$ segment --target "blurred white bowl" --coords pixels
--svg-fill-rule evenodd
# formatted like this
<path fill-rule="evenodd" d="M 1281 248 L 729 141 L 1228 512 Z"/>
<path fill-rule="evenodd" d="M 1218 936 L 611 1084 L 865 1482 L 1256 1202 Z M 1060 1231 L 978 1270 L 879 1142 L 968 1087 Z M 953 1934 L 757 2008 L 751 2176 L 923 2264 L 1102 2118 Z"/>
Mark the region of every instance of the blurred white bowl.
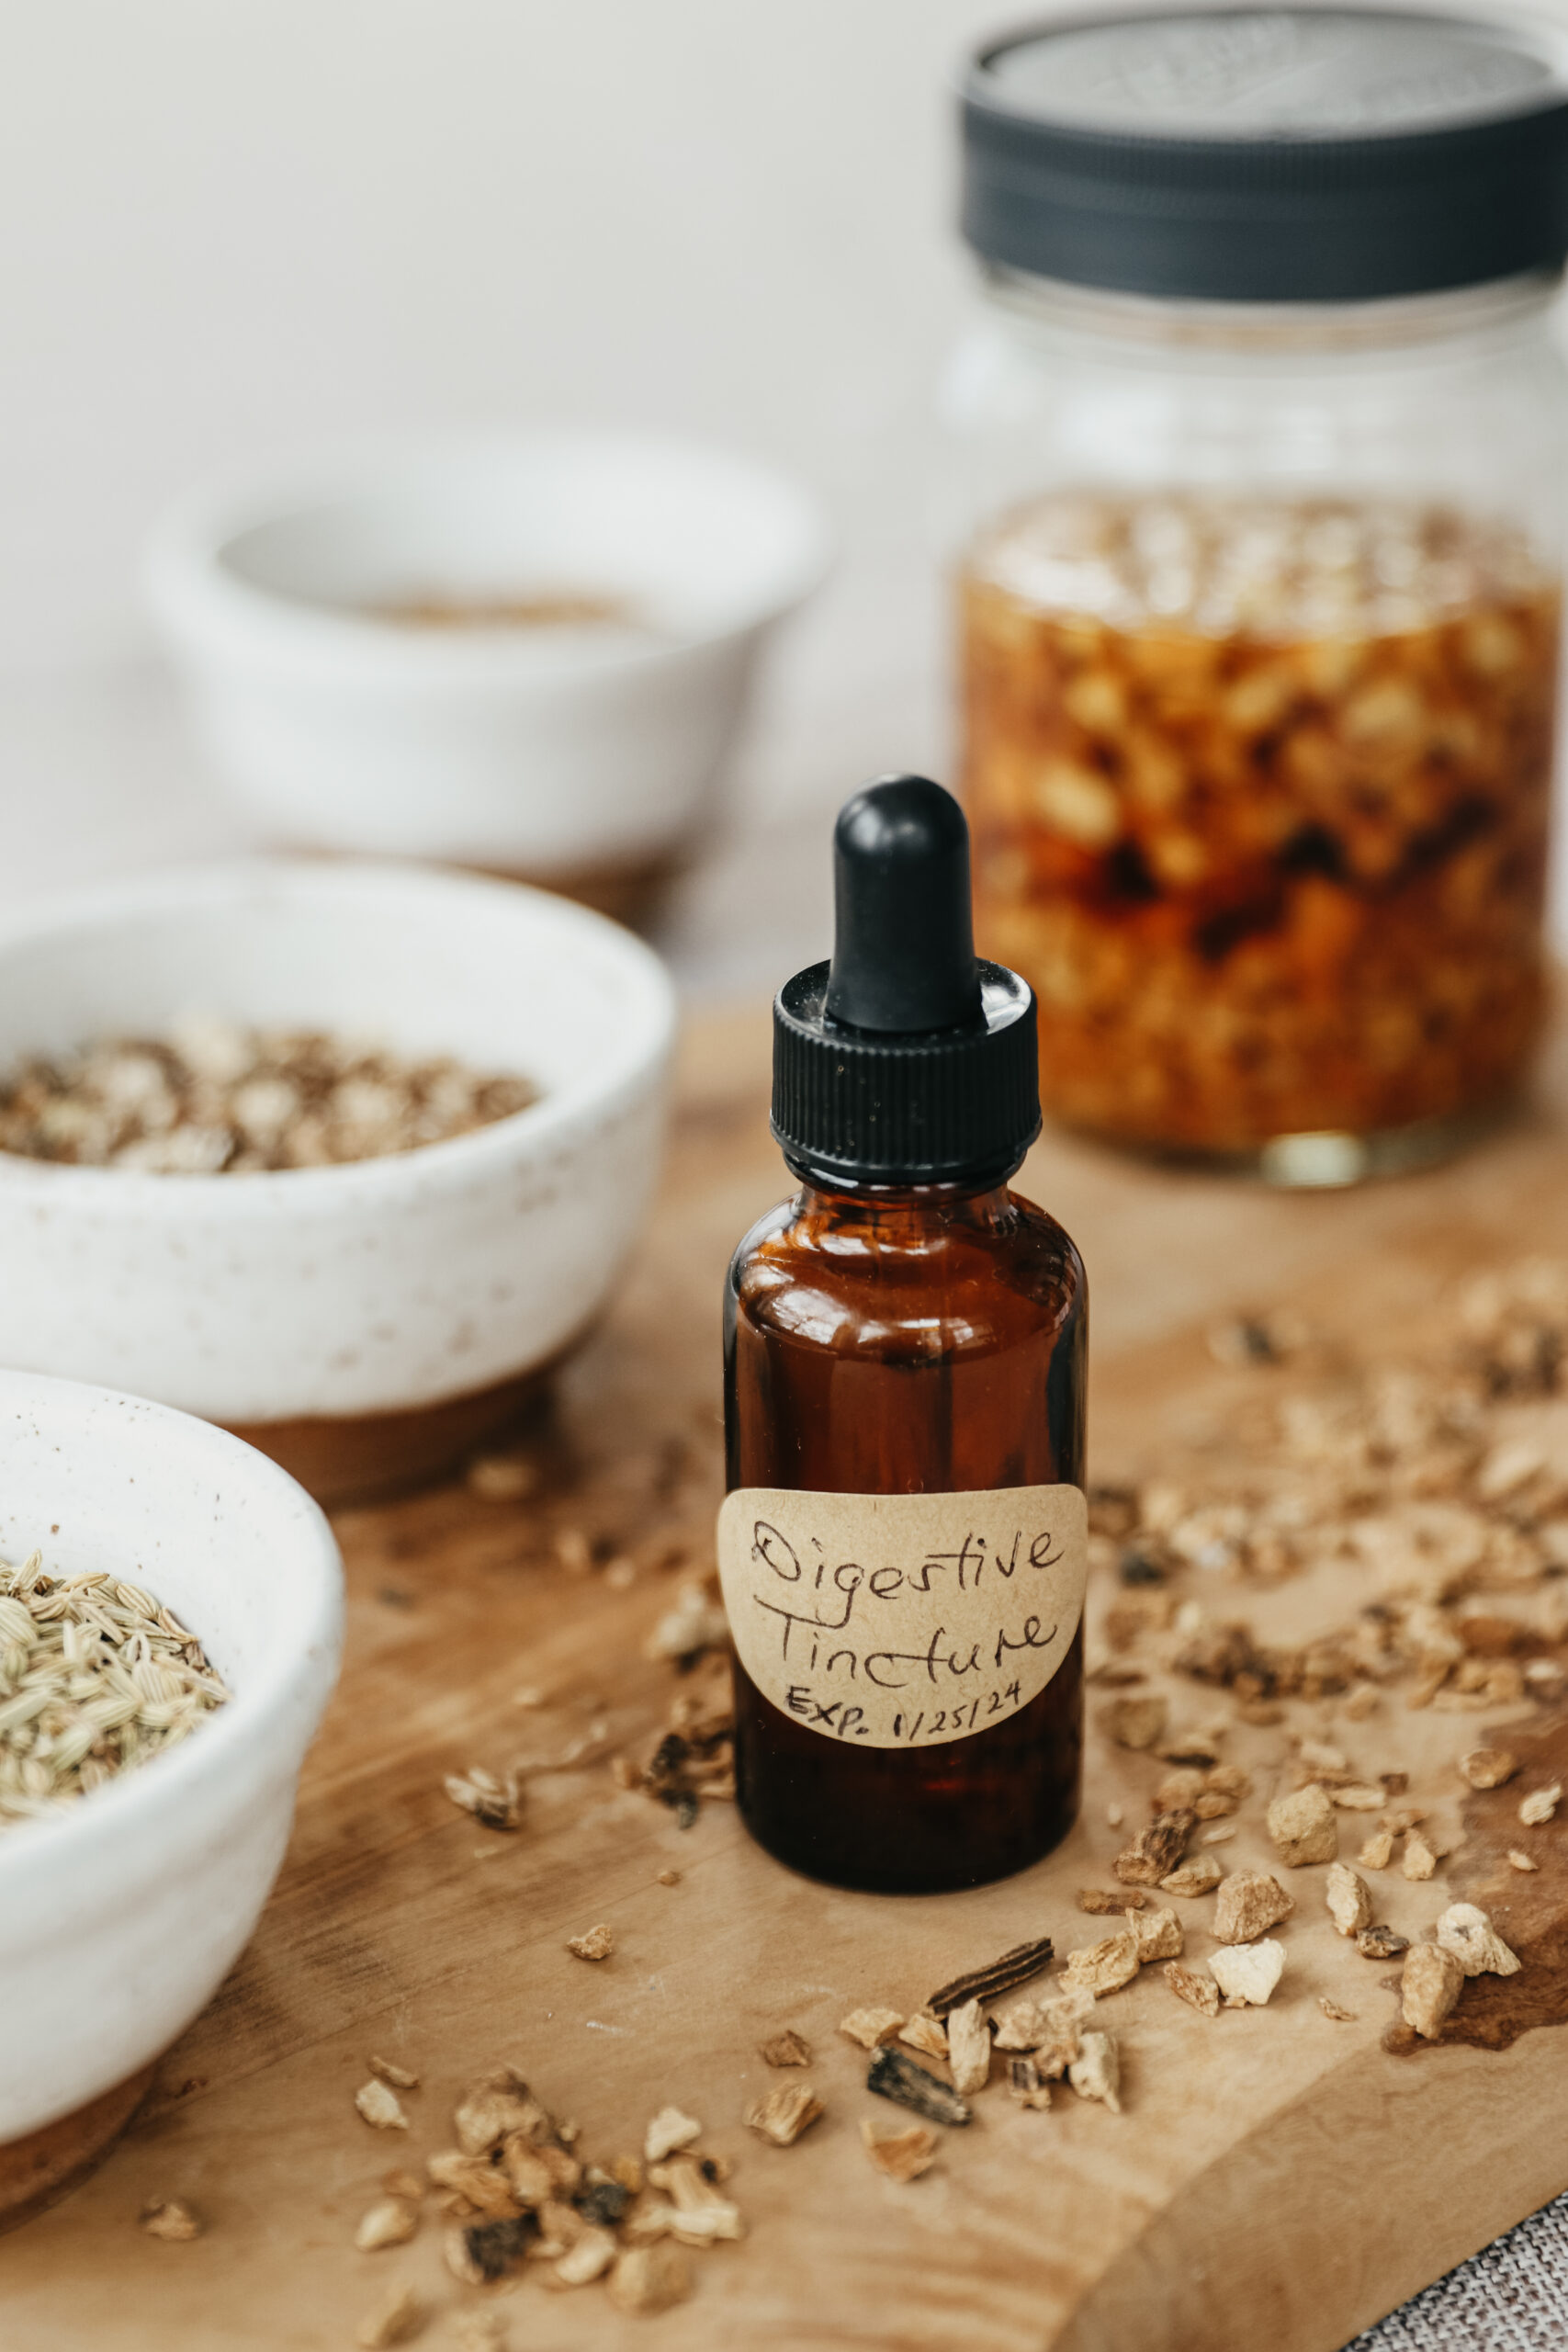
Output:
<path fill-rule="evenodd" d="M 285 1853 L 301 1762 L 336 1679 L 342 1638 L 342 1572 L 336 1544 L 320 1510 L 279 1468 L 224 1432 L 143 1400 L 82 1385 L 0 1372 L 0 1556 L 17 1564 L 39 1547 L 51 1574 L 103 1569 L 147 1588 L 196 1634 L 234 1695 L 183 1743 L 81 1800 L 65 1816 L 0 1832 L 0 2013 L 9 2021 L 0 2082 L 0 2145 L 31 2134 L 124 2083 L 161 2052 L 208 2002 L 249 1938 Z M 48 2151 L 39 2151 L 38 2187 L 49 2187 Z"/>
<path fill-rule="evenodd" d="M 657 956 L 622 929 L 566 900 L 520 886 L 409 867 L 276 862 L 132 879 L 0 922 L 0 1068 L 107 1035 L 164 1036 L 180 1015 L 199 1011 L 243 1023 L 321 1029 L 534 1080 L 539 1102 L 478 1132 L 395 1157 L 289 1172 L 185 1176 L 56 1164 L 0 1153 L 0 1363 L 104 1382 L 238 1428 L 331 1497 L 429 1474 L 515 1411 L 520 1388 L 582 1335 L 615 1283 L 658 1177 L 674 1024 L 673 990 Z"/>
<path fill-rule="evenodd" d="M 231 789 L 281 842 L 455 860 L 562 882 L 657 866 L 682 852 L 708 814 L 764 638 L 818 583 L 829 559 L 829 531 L 817 503 L 786 481 L 722 452 L 653 436 L 587 430 L 536 431 L 490 441 L 374 448 L 190 494 L 159 526 L 148 552 L 152 606 L 191 692 L 198 728 Z M 422 626 L 383 617 L 388 607 L 562 596 L 615 599 L 637 626 Z"/>

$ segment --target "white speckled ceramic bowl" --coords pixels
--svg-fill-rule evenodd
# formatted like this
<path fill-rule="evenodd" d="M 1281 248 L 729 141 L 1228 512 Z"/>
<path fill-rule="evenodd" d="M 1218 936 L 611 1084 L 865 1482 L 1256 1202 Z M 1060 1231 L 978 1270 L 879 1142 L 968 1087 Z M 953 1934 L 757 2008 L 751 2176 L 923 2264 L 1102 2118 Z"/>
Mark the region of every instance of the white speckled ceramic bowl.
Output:
<path fill-rule="evenodd" d="M 185 1012 L 375 1037 L 399 1050 L 450 1053 L 479 1068 L 530 1077 L 543 1091 L 536 1105 L 476 1133 L 396 1157 L 319 1170 L 209 1177 L 51 1165 L 0 1153 L 0 1362 L 143 1394 L 238 1430 L 329 1498 L 429 1476 L 514 1414 L 533 1384 L 587 1330 L 624 1261 L 657 1179 L 674 1025 L 673 990 L 659 960 L 631 935 L 580 906 L 517 885 L 411 868 L 279 863 L 197 870 L 119 884 L 0 922 L 0 1066 L 107 1035 L 160 1035 Z"/>
<path fill-rule="evenodd" d="M 645 433 L 582 427 L 358 447 L 192 492 L 162 521 L 149 549 L 147 579 L 153 612 L 188 688 L 196 724 L 227 787 L 275 842 L 434 858 L 525 875 L 622 910 L 682 860 L 709 815 L 766 638 L 823 577 L 831 542 L 820 508 L 793 482 L 723 450 Z M 418 626 L 385 617 L 389 607 L 465 607 L 565 594 L 622 603 L 636 626 Z"/>
<path fill-rule="evenodd" d="M 64 1817 L 0 1831 L 0 2014 L 6 2021 L 0 2080 L 0 2212 L 51 2189 L 124 2120 L 147 2066 L 204 2007 L 249 1939 L 285 1852 L 300 1766 L 336 1679 L 342 1638 L 342 1570 L 336 1545 L 321 1510 L 278 1467 L 223 1431 L 147 1401 L 70 1382 L 0 1371 L 0 1556 L 16 1564 L 39 1547 L 51 1573 L 108 1569 L 147 1588 L 196 1633 L 234 1695 L 183 1743 L 82 1800 Z"/>

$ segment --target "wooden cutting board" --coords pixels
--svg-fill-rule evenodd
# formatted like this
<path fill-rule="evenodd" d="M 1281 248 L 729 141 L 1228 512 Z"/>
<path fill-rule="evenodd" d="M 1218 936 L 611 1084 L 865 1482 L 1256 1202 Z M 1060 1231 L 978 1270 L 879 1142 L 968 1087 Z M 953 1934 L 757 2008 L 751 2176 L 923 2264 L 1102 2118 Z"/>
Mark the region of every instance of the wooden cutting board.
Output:
<path fill-rule="evenodd" d="M 1152 1764 L 1091 1739 L 1084 1819 L 1062 1852 L 1011 1883 L 944 1899 L 874 1899 L 816 1888 L 751 1848 L 728 1804 L 706 1803 L 694 1826 L 612 1779 L 609 1753 L 648 1749 L 674 1683 L 643 1648 L 689 1564 L 705 1563 L 719 1481 L 718 1295 L 728 1250 L 784 1184 L 766 1132 L 766 1017 L 702 1024 L 689 1037 L 663 1202 L 610 1317 L 563 1381 L 557 1424 L 534 1447 L 542 1484 L 526 1501 L 486 1500 L 458 1487 L 339 1520 L 351 1588 L 347 1669 L 305 1778 L 290 1855 L 255 1939 L 209 2009 L 166 2056 L 131 2128 L 84 2187 L 0 2242 L 0 2340 L 7 2352 L 214 2352 L 341 2347 L 394 2278 L 428 2290 L 434 2346 L 477 2295 L 446 2273 L 434 2212 L 412 2245 L 366 2256 L 351 2238 L 384 2170 L 447 2145 L 454 2093 L 497 2060 L 514 2060 L 593 2156 L 636 2150 L 649 2117 L 671 2099 L 705 2123 L 704 2145 L 731 2158 L 747 2240 L 694 2256 L 694 2299 L 659 2319 L 620 2316 L 597 2288 L 551 2294 L 533 2274 L 491 2296 L 515 2347 L 1005 2352 L 1327 2352 L 1568 2184 L 1568 1969 L 1526 1970 L 1508 2047 L 1384 2051 L 1394 2004 L 1382 1970 L 1350 1958 L 1311 1894 L 1284 1932 L 1291 1965 L 1270 2008 L 1201 2018 L 1149 1973 L 1112 2003 L 1126 2061 L 1122 2115 L 1061 2095 L 1050 2113 L 1023 2112 L 995 2087 L 923 2179 L 897 2187 L 871 2171 L 859 2122 L 902 2119 L 863 2090 L 865 2059 L 834 2028 L 859 2003 L 915 2008 L 940 1981 L 1041 1931 L 1064 1949 L 1100 1931 L 1075 1905 L 1122 1844 L 1106 1807 L 1146 1810 Z M 1148 1169 L 1054 1136 L 1019 1180 L 1076 1234 L 1089 1267 L 1095 1348 L 1090 1457 L 1098 1478 L 1146 1470 L 1226 1417 L 1238 1378 L 1212 1361 L 1202 1333 L 1224 1313 L 1284 1300 L 1350 1338 L 1396 1331 L 1465 1268 L 1529 1250 L 1568 1251 L 1568 1073 L 1559 1046 L 1531 1117 L 1450 1170 L 1349 1194 L 1297 1196 Z M 756 2044 L 785 2024 L 807 2037 L 827 2115 L 794 2149 L 772 2149 L 742 2127 L 747 2103 L 773 2086 Z M 447 1802 L 444 1774 L 591 1743 L 573 1763 L 530 1778 L 522 1830 L 488 1834 Z M 1393 1711 L 1378 1731 L 1376 1765 L 1446 1777 L 1478 1721 Z M 371 2132 L 351 2105 L 373 2051 L 418 2070 L 408 2135 Z M 1540 1951 L 1568 1952 L 1568 1846 L 1530 1885 Z M 154 2243 L 135 2223 L 152 2197 L 186 2197 L 209 2222 L 194 2244 Z M 1442 1883 L 1387 1886 L 1385 1915 L 1414 1932 L 1448 1898 Z M 1330 1598 L 1299 1577 L 1272 1602 L 1277 1634 L 1320 1623 Z M 615 1932 L 614 1958 L 595 1967 L 568 1955 L 565 1939 L 603 1920 Z M 1271 1865 L 1254 1802 L 1224 1860 Z M 1325 2019 L 1316 1996 L 1344 1998 L 1349 1969 L 1354 2021 Z M 1283 1738 L 1260 1730 L 1247 1759 L 1268 1771 Z M 583 1543 L 636 1571 L 581 1568 Z"/>

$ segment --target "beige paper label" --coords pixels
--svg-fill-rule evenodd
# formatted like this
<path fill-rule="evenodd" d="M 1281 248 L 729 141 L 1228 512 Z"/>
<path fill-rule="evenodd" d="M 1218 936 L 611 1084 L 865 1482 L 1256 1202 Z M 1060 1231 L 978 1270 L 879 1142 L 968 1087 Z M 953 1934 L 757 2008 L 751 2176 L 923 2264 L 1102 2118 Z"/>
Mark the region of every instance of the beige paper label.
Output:
<path fill-rule="evenodd" d="M 718 1516 L 717 1548 L 723 1595 L 739 1657 L 757 1688 L 783 1713 L 824 1736 L 884 1747 L 925 1746 L 968 1736 L 1001 1721 L 1038 1696 L 1061 1665 L 1081 1616 L 1087 1572 L 1087 1504 L 1077 1487 L 1045 1485 L 982 1491 L 886 1496 L 746 1487 L 728 1495 Z"/>

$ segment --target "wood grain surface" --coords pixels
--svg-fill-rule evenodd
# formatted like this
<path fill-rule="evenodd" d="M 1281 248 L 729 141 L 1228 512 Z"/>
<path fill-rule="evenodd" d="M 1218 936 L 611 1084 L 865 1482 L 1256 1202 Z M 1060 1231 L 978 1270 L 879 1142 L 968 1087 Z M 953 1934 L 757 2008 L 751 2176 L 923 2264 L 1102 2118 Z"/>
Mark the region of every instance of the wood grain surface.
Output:
<path fill-rule="evenodd" d="M 1198 2017 L 1150 1973 L 1114 1999 L 1127 2071 L 1122 2115 L 1065 2096 L 1042 2115 L 992 2089 L 925 2178 L 896 2187 L 867 2165 L 860 2120 L 901 2120 L 864 2091 L 864 2058 L 834 2028 L 860 2002 L 914 2008 L 944 1978 L 1042 1931 L 1065 1948 L 1100 1931 L 1075 1905 L 1122 1842 L 1106 1811 L 1146 1812 L 1152 1763 L 1091 1738 L 1084 1817 L 1060 1854 L 1010 1883 L 948 1898 L 863 1898 L 797 1881 L 750 1846 L 729 1805 L 708 1802 L 693 1827 L 611 1776 L 613 1751 L 647 1751 L 674 1684 L 643 1647 L 687 1568 L 706 1565 L 720 1485 L 718 1295 L 728 1250 L 785 1185 L 766 1131 L 766 1017 L 759 1012 L 693 1031 L 662 1204 L 611 1315 L 562 1377 L 556 1419 L 531 1447 L 540 1484 L 525 1500 L 487 1501 L 458 1485 L 339 1520 L 351 1589 L 347 1669 L 305 1779 L 288 1860 L 254 1941 L 215 2002 L 164 2060 L 135 2120 L 90 2180 L 0 2243 L 0 2342 L 7 2352 L 329 2352 L 397 2278 L 428 2292 L 430 2345 L 454 2344 L 457 2312 L 480 2299 L 446 2274 L 433 2213 L 412 2245 L 367 2256 L 351 2241 L 384 2171 L 450 2144 L 449 2107 L 466 2080 L 511 2059 L 598 2158 L 638 2149 L 648 2118 L 671 2099 L 705 2123 L 704 2146 L 729 2157 L 748 2237 L 694 2256 L 694 2299 L 658 2319 L 622 2316 L 596 2288 L 550 2294 L 535 2274 L 488 2292 L 518 2350 L 826 2352 L 1327 2352 L 1568 2183 L 1568 1848 L 1527 1889 L 1503 1888 L 1483 1796 L 1448 1867 L 1455 1888 L 1515 1899 L 1527 1966 L 1498 2047 L 1384 2048 L 1397 2008 L 1386 1970 L 1354 1958 L 1311 1898 L 1287 1927 L 1288 1975 L 1269 2009 Z M 1038 1148 L 1019 1185 L 1062 1217 L 1085 1252 L 1093 1303 L 1092 1469 L 1099 1478 L 1143 1472 L 1238 1420 L 1247 1376 L 1214 1363 L 1202 1333 L 1225 1312 L 1293 1300 L 1324 1329 L 1354 1336 L 1414 1329 L 1458 1273 L 1528 1249 L 1568 1252 L 1568 1091 L 1559 1048 L 1534 1113 L 1452 1170 L 1349 1194 L 1293 1196 L 1142 1166 L 1056 1136 Z M 809 2041 L 825 2118 L 793 2149 L 767 2147 L 741 2121 L 770 2078 L 756 2044 L 787 2024 Z M 1400 1713 L 1379 1723 L 1375 1762 L 1464 1794 L 1450 1760 L 1478 1737 L 1477 1717 Z M 538 1756 L 517 1834 L 486 1833 L 446 1800 L 444 1773 Z M 351 2104 L 373 2051 L 419 2071 L 407 2134 L 371 2132 Z M 1266 1634 L 1290 1639 L 1341 1608 L 1314 1575 L 1247 1602 Z M 135 2226 L 144 2199 L 188 2198 L 209 2224 L 193 2244 L 155 2243 Z M 1447 1893 L 1384 1874 L 1379 1907 L 1407 1933 L 1431 1919 Z M 615 1956 L 596 1967 L 570 1957 L 565 1939 L 603 1920 L 615 1932 Z M 1271 1866 L 1256 1803 L 1224 1860 Z M 1233 1751 L 1263 1772 L 1279 1765 L 1281 1734 L 1259 1726 Z M 1536 1717 L 1529 1734 L 1555 1757 L 1565 1735 Z M 1325 1992 L 1356 2013 L 1334 2023 L 1317 2007 Z"/>

